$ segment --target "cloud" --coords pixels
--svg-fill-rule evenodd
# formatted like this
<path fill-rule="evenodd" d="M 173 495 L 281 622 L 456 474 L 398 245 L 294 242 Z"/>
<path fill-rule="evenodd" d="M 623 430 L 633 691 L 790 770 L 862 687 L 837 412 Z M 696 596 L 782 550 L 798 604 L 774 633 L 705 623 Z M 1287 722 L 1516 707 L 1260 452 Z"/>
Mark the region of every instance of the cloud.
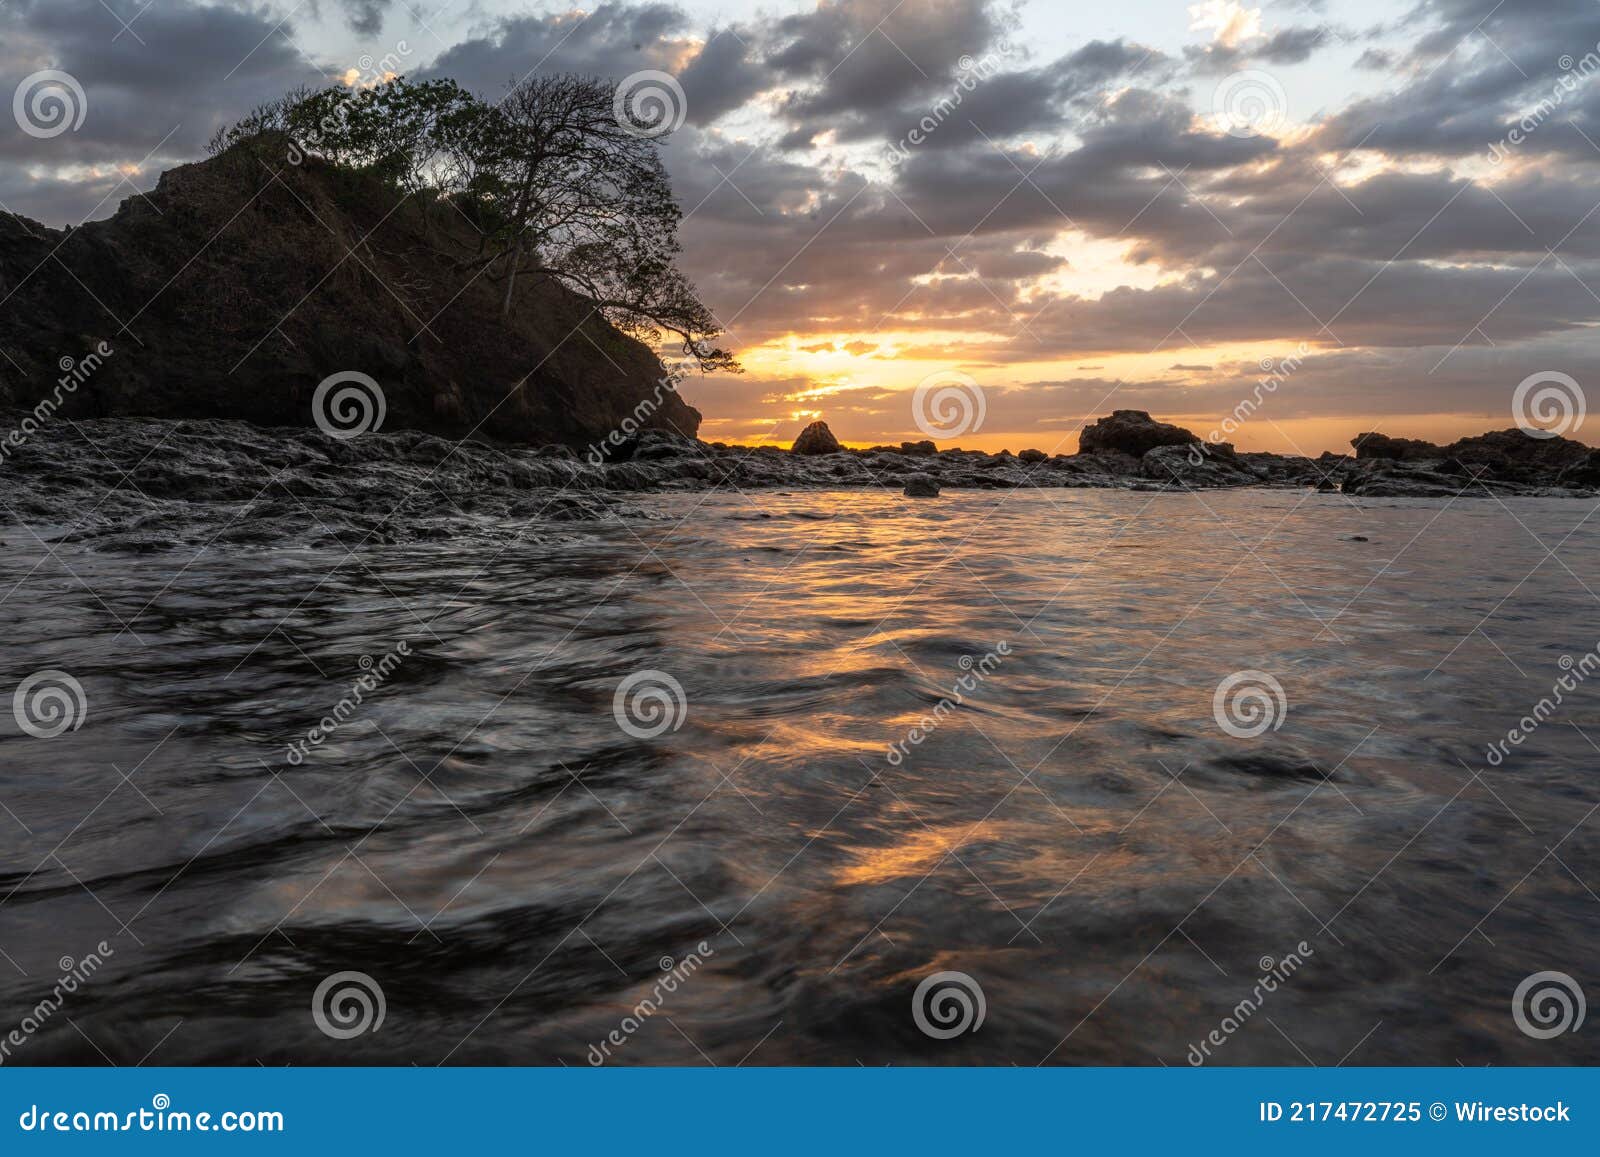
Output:
<path fill-rule="evenodd" d="M 1188 8 L 1191 31 L 1211 31 L 1213 43 L 1232 49 L 1261 36 L 1261 8 L 1247 8 L 1233 0 L 1205 0 Z"/>

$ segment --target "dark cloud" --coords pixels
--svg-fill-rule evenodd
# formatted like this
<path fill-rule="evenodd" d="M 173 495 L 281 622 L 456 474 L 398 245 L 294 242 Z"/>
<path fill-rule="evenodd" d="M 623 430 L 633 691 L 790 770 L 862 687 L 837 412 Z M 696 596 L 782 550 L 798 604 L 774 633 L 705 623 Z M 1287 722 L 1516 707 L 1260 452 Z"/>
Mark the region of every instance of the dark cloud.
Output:
<path fill-rule="evenodd" d="M 80 128 L 46 139 L 30 136 L 10 114 L 9 102 L 0 118 L 0 166 L 26 165 L 29 173 L 10 172 L 0 181 L 15 211 L 61 220 L 81 221 L 78 211 L 95 209 L 107 192 L 133 193 L 112 169 L 139 166 L 133 178 L 145 188 L 161 169 L 198 156 L 217 125 L 295 85 L 324 83 L 325 74 L 310 65 L 295 47 L 293 25 L 257 10 L 176 0 L 143 8 L 126 5 L 120 17 L 98 0 L 13 0 L 0 9 L 0 93 L 13 94 L 26 78 L 46 68 L 67 73 L 82 87 L 84 115 Z M 109 213 L 117 197 L 99 207 Z"/>
<path fill-rule="evenodd" d="M 1261 64 L 1286 65 L 1304 63 L 1319 49 L 1339 43 L 1344 35 L 1332 25 L 1319 25 L 1287 28 L 1252 42 L 1231 46 L 1218 43 L 1185 49 L 1185 57 L 1198 73 L 1219 73 Z"/>

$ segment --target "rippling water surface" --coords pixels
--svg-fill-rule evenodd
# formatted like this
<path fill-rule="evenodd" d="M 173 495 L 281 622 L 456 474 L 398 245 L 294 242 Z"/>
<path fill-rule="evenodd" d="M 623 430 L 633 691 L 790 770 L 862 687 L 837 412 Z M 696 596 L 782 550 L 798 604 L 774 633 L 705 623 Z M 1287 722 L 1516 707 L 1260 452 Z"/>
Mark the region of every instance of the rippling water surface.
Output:
<path fill-rule="evenodd" d="M 651 519 L 538 524 L 520 539 L 313 551 L 270 547 L 107 555 L 7 530 L 3 580 L 8 686 L 45 667 L 72 673 L 88 700 L 79 729 L 36 739 L 6 721 L 1 745 L 0 1030 L 22 1021 L 60 975 L 103 941 L 112 953 L 7 1063 L 587 1063 L 607 1036 L 612 1063 L 1184 1063 L 1214 1029 L 1213 1063 L 1570 1063 L 1600 1060 L 1594 1028 L 1541 1041 L 1518 1030 L 1511 995 L 1524 976 L 1558 969 L 1599 993 L 1600 696 L 1581 686 L 1496 767 L 1484 755 L 1600 637 L 1600 521 L 1573 501 L 1369 502 L 1285 492 L 951 494 L 932 502 L 852 493 L 660 496 L 639 501 Z M 346 1040 L 326 1035 L 312 1013 L 318 983 L 341 971 L 365 972 L 384 993 L 382 1026 Z M 939 970 L 970 975 L 986 1010 L 977 1030 L 936 1040 L 912 1016 L 917 984 Z M 1269 674 L 1284 690 L 1276 729 L 1237 739 L 1212 714 L 1217 684 L 1239 670 Z M 639 671 L 687 704 L 656 736 L 627 733 L 613 710 L 618 685 Z M 289 747 L 333 712 L 362 672 L 404 643 L 409 653 L 297 764 Z M 1241 1018 L 1236 1007 L 1293 952 L 1299 966 Z M 668 961 L 685 977 L 642 1015 Z"/>

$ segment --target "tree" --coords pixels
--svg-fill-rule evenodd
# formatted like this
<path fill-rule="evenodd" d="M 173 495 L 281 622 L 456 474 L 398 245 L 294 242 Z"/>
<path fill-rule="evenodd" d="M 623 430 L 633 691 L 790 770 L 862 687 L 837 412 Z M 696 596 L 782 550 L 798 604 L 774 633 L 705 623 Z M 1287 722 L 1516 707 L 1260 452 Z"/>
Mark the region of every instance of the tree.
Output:
<path fill-rule="evenodd" d="M 714 344 L 723 329 L 678 267 L 680 213 L 654 140 L 619 122 L 613 106 L 614 86 L 595 77 L 555 76 L 525 79 L 492 106 L 445 79 L 414 83 L 402 77 L 368 89 L 334 88 L 296 95 L 262 108 L 214 140 L 214 150 L 261 132 L 284 132 L 301 148 L 337 164 L 375 172 L 405 196 L 425 199 L 443 195 L 477 224 L 483 237 L 477 254 L 461 266 L 503 283 L 502 312 L 509 317 L 520 277 L 550 277 L 587 297 L 618 328 L 643 340 L 659 340 L 663 332 L 674 335 L 703 370 L 739 371 L 732 354 Z"/>
<path fill-rule="evenodd" d="M 681 339 L 683 351 L 706 369 L 733 369 L 732 355 L 712 344 L 722 329 L 677 267 L 681 216 L 655 142 L 618 121 L 614 108 L 614 86 L 595 78 L 555 76 L 525 79 L 489 112 L 478 142 L 492 174 L 500 227 L 506 310 L 510 308 L 519 271 L 558 278 L 592 299 L 615 324 L 636 336 L 655 338 L 663 329 Z"/>

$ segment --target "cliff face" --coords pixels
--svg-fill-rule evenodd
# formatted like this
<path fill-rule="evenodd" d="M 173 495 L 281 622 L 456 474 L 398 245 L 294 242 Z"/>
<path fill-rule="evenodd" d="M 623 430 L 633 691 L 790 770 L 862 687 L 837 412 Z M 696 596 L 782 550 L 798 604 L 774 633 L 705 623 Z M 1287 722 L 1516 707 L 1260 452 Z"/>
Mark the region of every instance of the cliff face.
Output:
<path fill-rule="evenodd" d="M 151 194 L 129 197 L 111 219 L 62 232 L 0 212 L 0 406 L 30 407 L 55 392 L 67 358 L 82 362 L 102 340 L 113 352 L 89 369 L 60 406 L 67 416 L 233 417 L 267 425 L 310 426 L 315 389 L 328 376 L 354 370 L 379 383 L 387 410 L 383 426 L 523 442 L 583 443 L 607 434 L 632 415 L 639 426 L 695 435 L 701 415 L 662 383 L 664 367 L 645 345 L 617 331 L 582 298 L 550 280 L 521 279 L 510 319 L 501 320 L 502 284 L 468 266 L 479 250 L 478 230 L 454 208 L 436 204 L 426 216 L 414 202 L 402 204 L 377 181 L 309 159 L 296 167 L 281 157 L 237 148 L 217 158 L 170 171 Z"/>

